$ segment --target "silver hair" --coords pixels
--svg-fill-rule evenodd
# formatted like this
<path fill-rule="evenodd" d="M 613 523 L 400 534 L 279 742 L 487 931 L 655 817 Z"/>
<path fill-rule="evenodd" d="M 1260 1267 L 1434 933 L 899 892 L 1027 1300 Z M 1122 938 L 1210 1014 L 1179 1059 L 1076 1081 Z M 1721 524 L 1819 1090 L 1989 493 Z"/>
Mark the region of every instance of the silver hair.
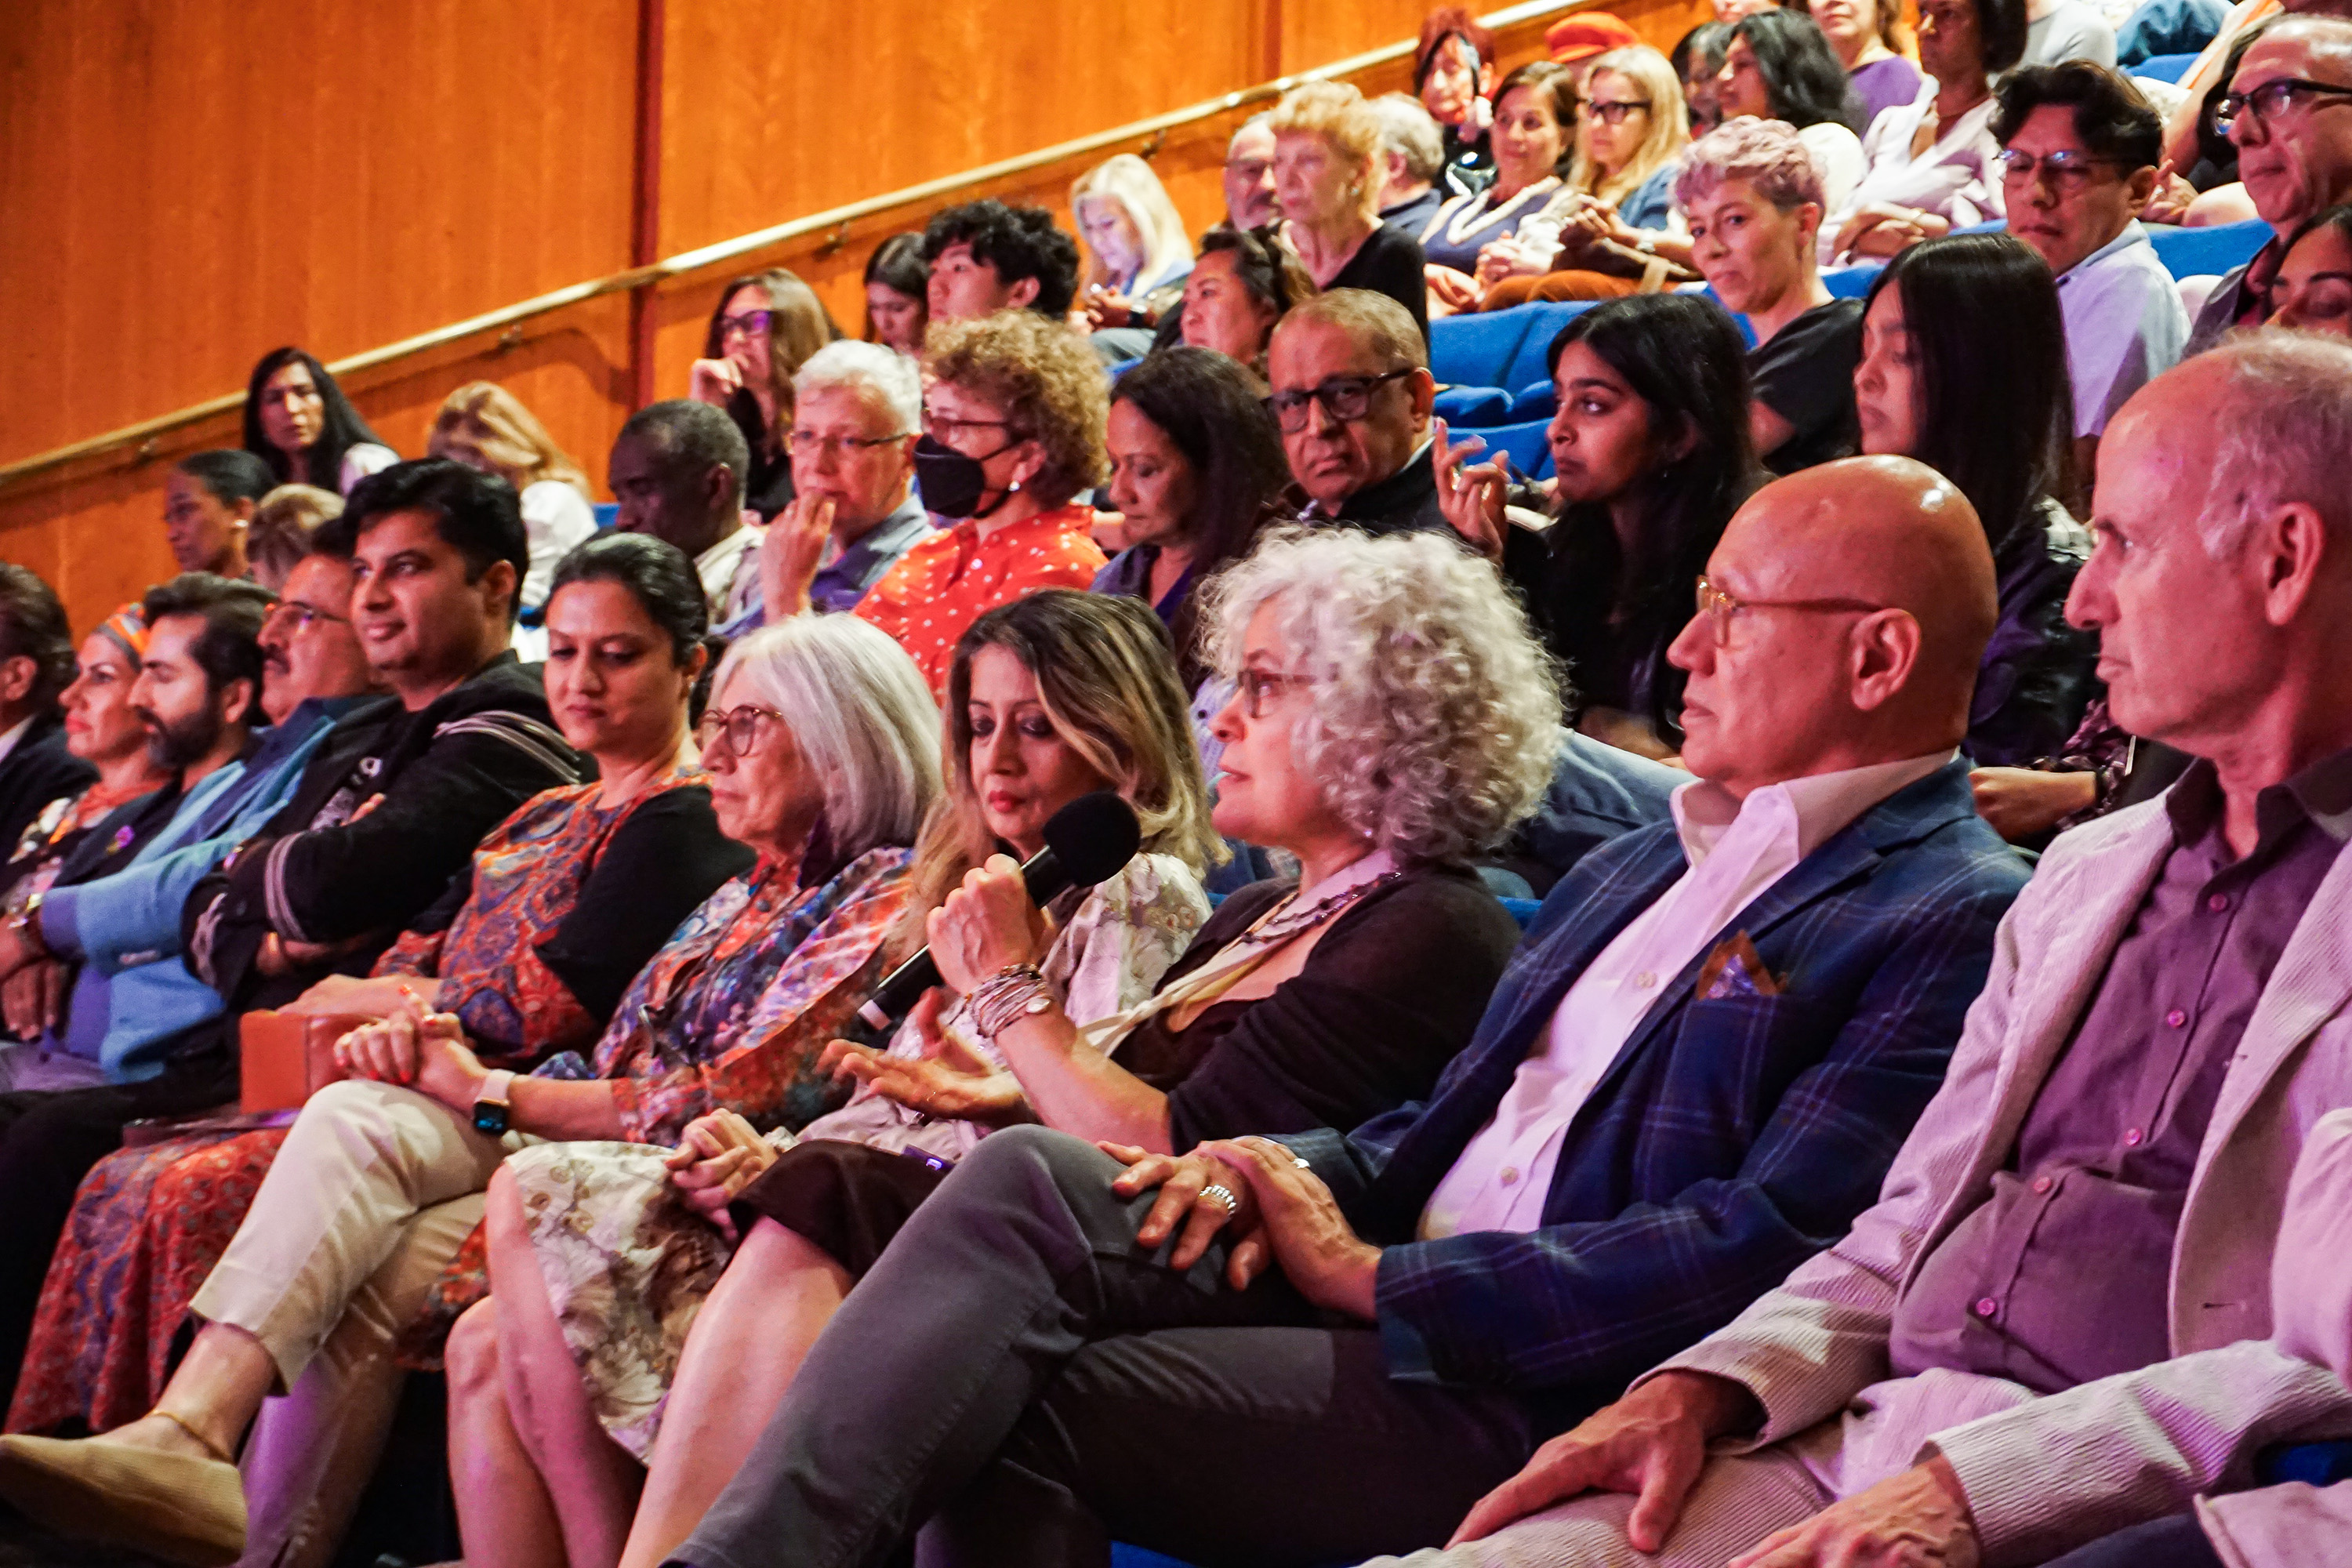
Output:
<path fill-rule="evenodd" d="M 818 391 L 843 388 L 865 392 L 887 409 L 898 434 L 917 434 L 921 429 L 921 389 L 919 371 L 913 361 L 881 344 L 844 339 L 825 345 L 805 361 L 793 380 L 795 403 Z"/>
<path fill-rule="evenodd" d="M 1280 529 L 1267 535 L 1251 555 L 1210 580 L 1202 618 L 1215 667 L 1230 677 L 1239 671 L 1247 628 L 1262 609 L 1271 612 L 1291 678 L 1307 682 L 1313 697 L 1292 734 L 1302 773 L 1322 782 L 1327 802 L 1344 822 L 1408 862 L 1459 862 L 1499 843 L 1537 805 L 1552 778 L 1561 704 L 1554 663 L 1531 635 L 1526 614 L 1490 564 L 1432 532 L 1375 539 L 1350 529 Z"/>
<path fill-rule="evenodd" d="M 2208 555 L 2222 560 L 2235 554 L 2256 520 L 2283 503 L 2301 502 L 2315 509 L 2331 541 L 2352 542 L 2352 344 L 2332 336 L 2273 328 L 2233 334 L 2210 354 L 2228 368 L 2225 391 L 2206 415 L 2219 432 L 2215 458 L 2196 521 Z"/>
<path fill-rule="evenodd" d="M 814 772 L 824 780 L 824 817 L 831 850 L 845 862 L 876 847 L 913 845 L 921 820 L 940 790 L 940 717 L 928 688 L 911 658 L 887 633 L 849 615 L 802 615 L 773 624 L 733 644 L 720 664 L 711 689 L 713 707 L 740 705 L 748 696 L 786 716 L 793 739 Z"/>
<path fill-rule="evenodd" d="M 1433 182 L 1444 167 L 1444 158 L 1442 135 L 1433 117 L 1416 97 L 1401 91 L 1387 93 L 1371 100 L 1371 107 L 1381 126 L 1384 151 L 1402 155 L 1407 174 L 1415 182 Z"/>

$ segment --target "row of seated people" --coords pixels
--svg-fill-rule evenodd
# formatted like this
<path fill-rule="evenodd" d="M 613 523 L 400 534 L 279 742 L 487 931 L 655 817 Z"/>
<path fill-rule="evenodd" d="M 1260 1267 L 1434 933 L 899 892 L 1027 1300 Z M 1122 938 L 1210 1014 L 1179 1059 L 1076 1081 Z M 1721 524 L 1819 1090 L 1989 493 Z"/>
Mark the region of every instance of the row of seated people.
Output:
<path fill-rule="evenodd" d="M 1504 477 L 1444 463 L 1442 530 L 1274 526 L 1188 595 L 1194 657 L 1223 694 L 1202 720 L 1167 625 L 1133 595 L 1034 587 L 968 620 L 940 676 L 863 614 L 786 613 L 728 647 L 691 725 L 711 609 L 688 554 L 626 533 L 578 545 L 552 573 L 544 679 L 508 648 L 530 545 L 511 485 L 434 458 L 362 480 L 283 587 L 185 574 L 85 641 L 69 737 L 92 760 L 135 736 L 149 790 L 35 843 L 37 885 L 0 931 L 11 1023 L 0 1129 L 12 1404 L 0 1494 L 53 1526 L 195 1563 L 325 1563 L 380 1446 L 403 1365 L 447 1364 L 450 1459 L 467 1562 L 734 1565 L 897 1561 L 1101 1563 L 1115 1539 L 1202 1561 L 1786 1564 L 1874 1561 L 2291 1564 L 2352 1497 L 2251 1482 L 2261 1448 L 2352 1431 L 2339 1238 L 2351 1139 L 2335 903 L 2352 719 L 2341 680 L 2352 348 L 2276 329 L 2242 335 L 2156 378 L 2124 407 L 2099 458 L 2095 546 L 2065 595 L 2068 622 L 2096 636 L 2111 722 L 2188 760 L 2169 792 L 2061 836 L 2033 866 L 1979 815 L 1969 759 L 2004 616 L 2000 520 L 1900 443 L 1738 491 L 1665 647 L 1684 783 L 1570 864 L 1523 937 L 1475 871 L 1559 783 L 1560 667 L 1512 585 Z M 1597 307 L 1558 342 L 1562 479 L 1676 434 L 1610 366 L 1612 330 L 1707 363 L 1732 447 L 1746 431 L 1737 333 L 1706 301 L 1666 296 Z M 233 1026 L 257 1007 L 331 1019 L 339 1073 L 286 1125 L 167 1121 L 118 1152 L 126 1122 L 212 1110 L 234 1095 Z M 1017 872 L 1066 805 L 1109 791 L 1133 809 L 1141 851 L 1101 884 L 1036 908 Z M 1412 365 L 1275 402 L 1287 437 L 1430 388 Z M 886 969 L 926 943 L 943 982 L 883 1041 L 850 1027 Z M 1408 360 L 1421 340 L 1392 302 L 1339 292 L 1294 312 L 1276 335 L 1340 321 Z M 1203 881 L 1234 840 L 1297 866 L 1211 905 Z M 6 659 L 9 680 L 59 679 L 61 633 Z"/>

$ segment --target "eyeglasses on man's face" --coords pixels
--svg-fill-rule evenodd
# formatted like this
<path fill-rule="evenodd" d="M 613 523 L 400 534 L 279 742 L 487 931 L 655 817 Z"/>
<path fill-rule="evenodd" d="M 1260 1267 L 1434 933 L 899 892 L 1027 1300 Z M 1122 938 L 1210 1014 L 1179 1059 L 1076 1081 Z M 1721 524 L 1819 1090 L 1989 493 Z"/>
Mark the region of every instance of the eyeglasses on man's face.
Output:
<path fill-rule="evenodd" d="M 775 710 L 746 704 L 729 710 L 707 710 L 697 729 L 698 745 L 706 754 L 716 751 L 723 738 L 727 752 L 735 758 L 749 759 L 756 753 L 765 731 L 761 722 L 763 719 L 780 726 L 786 722 L 784 716 Z"/>
<path fill-rule="evenodd" d="M 1999 156 L 2007 180 L 2030 185 L 2039 174 L 2061 194 L 2072 194 L 2086 188 L 2099 167 L 2116 167 L 2116 161 L 2073 149 L 2060 149 L 2038 156 L 2021 149 L 2010 148 L 2002 151 Z"/>
<path fill-rule="evenodd" d="M 1379 387 L 1413 374 L 1411 366 L 1375 375 L 1344 375 L 1328 377 L 1313 388 L 1276 394 L 1262 400 L 1285 433 L 1298 434 L 1309 427 L 1308 405 L 1320 402 L 1328 416 L 1339 423 L 1352 423 L 1367 417 L 1373 395 Z"/>
<path fill-rule="evenodd" d="M 315 623 L 321 622 L 338 625 L 350 625 L 348 617 L 295 601 L 282 600 L 269 609 L 264 618 L 264 629 L 281 628 L 287 636 L 300 636 Z"/>
<path fill-rule="evenodd" d="M 911 433 L 876 437 L 824 435 L 796 430 L 786 436 L 785 446 L 793 456 L 813 456 L 821 452 L 828 456 L 850 455 L 895 446 L 916 437 Z"/>
<path fill-rule="evenodd" d="M 2227 136 L 2240 115 L 2250 113 L 2254 121 L 2266 126 L 2281 118 L 2294 102 L 2302 98 L 2352 99 L 2352 87 L 2299 78 L 2279 78 L 2244 92 L 2232 91 L 2223 96 L 2216 104 L 2215 123 L 2217 132 Z"/>
<path fill-rule="evenodd" d="M 1709 622 L 1715 644 L 1720 647 L 1728 644 L 1732 620 L 1740 611 L 1772 610 L 1822 613 L 1874 613 L 1890 607 L 1849 598 L 1824 598 L 1775 601 L 1746 600 L 1730 594 L 1702 574 L 1696 582 L 1696 614 Z"/>

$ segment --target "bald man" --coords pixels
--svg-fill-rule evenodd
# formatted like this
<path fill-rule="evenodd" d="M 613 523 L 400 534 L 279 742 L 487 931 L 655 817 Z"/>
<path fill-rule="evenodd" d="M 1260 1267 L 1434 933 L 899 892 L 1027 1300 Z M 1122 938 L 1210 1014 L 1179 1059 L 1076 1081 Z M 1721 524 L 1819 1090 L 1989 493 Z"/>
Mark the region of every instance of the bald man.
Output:
<path fill-rule="evenodd" d="M 1112 1539 L 1202 1562 L 1339 1563 L 1443 1541 L 1475 1499 L 1648 1364 L 1698 1338 L 1845 1229 L 1935 1089 L 2025 868 L 1975 816 L 1957 748 L 1995 607 L 1994 572 L 1979 523 L 1957 489 L 1908 459 L 1874 458 L 1821 467 L 1761 490 L 1727 530 L 1674 659 L 1690 670 L 1686 758 L 1698 775 L 1673 797 L 1674 822 L 1624 835 L 1586 857 L 1553 892 L 1476 1032 L 1430 1100 L 1362 1125 L 1207 1145 L 1182 1158 L 1113 1152 L 1033 1126 L 992 1134 L 919 1211 L 835 1317 L 751 1458 L 675 1560 L 713 1568 L 765 1563 L 880 1563 L 934 1513 L 931 1562 L 1099 1565 Z M 1315 996 L 1283 987 L 1271 1027 L 1313 1029 Z"/>
<path fill-rule="evenodd" d="M 2273 1259 L 2287 1184 L 2306 1133 L 2352 1087 L 2352 970 L 2342 934 L 2352 923 L 2352 680 L 2341 629 L 2352 620 L 2352 344 L 2265 331 L 2231 342 L 2148 384 L 2113 423 L 2098 456 L 2094 554 L 2074 583 L 2069 616 L 2102 635 L 2100 668 L 2118 724 L 2199 758 L 2167 795 L 2061 837 L 2004 926 L 1993 971 L 1937 1099 L 1852 1233 L 1720 1331 L 1640 1381 L 1625 1397 L 1549 1446 L 1468 1517 L 1444 1563 L 1807 1568 L 1824 1563 L 2045 1563 L 2079 1546 L 2068 1568 L 2212 1568 L 2221 1562 L 2188 1513 L 2198 1495 L 2243 1482 L 2262 1447 L 2352 1431 L 2352 1388 L 2272 1340 L 2273 1291 L 2301 1287 L 2297 1259 Z M 2265 1522 L 2258 1499 L 2220 1499 L 2202 1517 L 2238 1540 L 2230 1562 L 2341 1562 L 2352 1492 L 2332 1524 L 2294 1487 Z M 2127 1540 L 2082 1545 L 2128 1525 Z"/>

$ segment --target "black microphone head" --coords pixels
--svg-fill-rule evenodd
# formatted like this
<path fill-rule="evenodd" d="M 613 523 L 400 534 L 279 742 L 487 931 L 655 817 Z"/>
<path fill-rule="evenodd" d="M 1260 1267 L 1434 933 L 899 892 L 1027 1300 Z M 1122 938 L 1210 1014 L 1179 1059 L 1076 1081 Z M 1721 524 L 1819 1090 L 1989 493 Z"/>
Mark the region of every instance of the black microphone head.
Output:
<path fill-rule="evenodd" d="M 1130 805 L 1115 792 L 1104 791 L 1083 795 L 1062 807 L 1045 825 L 1042 837 L 1071 886 L 1091 887 L 1115 875 L 1134 857 L 1140 846 L 1141 827 Z"/>

